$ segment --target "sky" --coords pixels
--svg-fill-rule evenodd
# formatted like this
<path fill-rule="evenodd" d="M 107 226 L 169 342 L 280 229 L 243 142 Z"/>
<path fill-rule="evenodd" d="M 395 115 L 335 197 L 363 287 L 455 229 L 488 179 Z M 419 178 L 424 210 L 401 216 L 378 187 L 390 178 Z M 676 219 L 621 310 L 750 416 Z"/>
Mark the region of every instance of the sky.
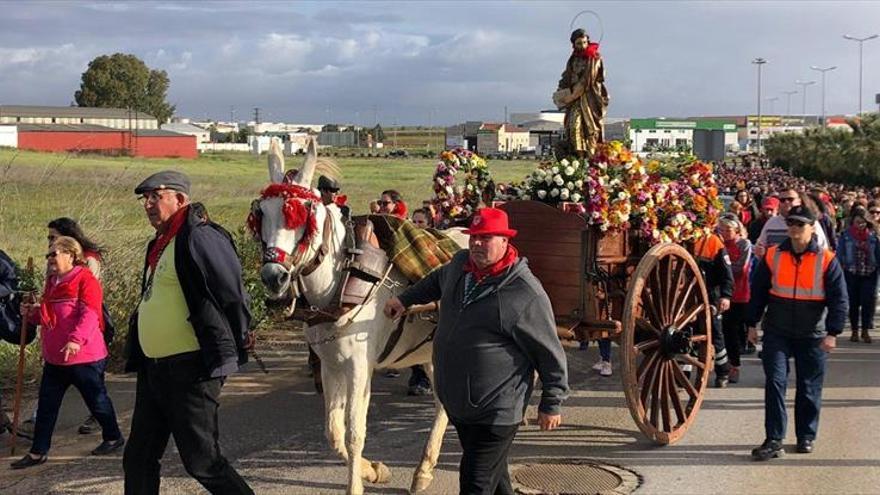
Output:
<path fill-rule="evenodd" d="M 260 107 L 261 120 L 270 122 L 423 125 L 453 124 L 465 120 L 502 121 L 506 106 L 510 113 L 552 108 L 551 97 L 571 49 L 569 41 L 572 19 L 585 8 L 597 13 L 580 15 L 574 22 L 597 38 L 601 33 L 612 117 L 677 117 L 699 115 L 740 115 L 757 112 L 757 67 L 750 62 L 760 56 L 769 62 L 762 67 L 762 113 L 786 114 L 788 97 L 781 92 L 799 90 L 795 80 L 816 80 L 807 90 L 807 114 L 821 113 L 821 75 L 810 66 L 838 66 L 826 75 L 826 113 L 854 114 L 858 107 L 859 44 L 842 38 L 844 34 L 862 37 L 880 32 L 880 2 L 760 1 L 476 2 L 321 2 L 21 1 L 0 0 L 0 104 L 69 105 L 90 59 L 119 51 L 139 56 L 150 68 L 166 70 L 172 82 L 167 97 L 182 118 L 230 120 L 252 120 L 254 107 Z M 877 110 L 873 95 L 880 92 L 880 43 L 880 39 L 864 43 L 863 109 Z M 801 114 L 802 93 L 791 96 L 791 113 Z"/>

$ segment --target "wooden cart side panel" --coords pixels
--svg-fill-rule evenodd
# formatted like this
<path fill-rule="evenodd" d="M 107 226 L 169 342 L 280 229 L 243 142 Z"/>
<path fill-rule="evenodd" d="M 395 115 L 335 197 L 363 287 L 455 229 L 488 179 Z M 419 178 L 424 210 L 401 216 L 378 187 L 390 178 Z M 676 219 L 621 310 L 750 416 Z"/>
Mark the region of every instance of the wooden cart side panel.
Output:
<path fill-rule="evenodd" d="M 550 299 L 555 316 L 563 319 L 575 317 L 579 318 L 583 313 L 583 269 L 584 263 L 583 234 L 587 227 L 585 220 L 580 216 L 564 212 L 545 204 L 532 201 L 512 201 L 499 206 L 508 213 L 510 226 L 519 232 L 510 242 L 518 249 L 521 256 L 528 259 L 530 269 L 542 284 Z"/>

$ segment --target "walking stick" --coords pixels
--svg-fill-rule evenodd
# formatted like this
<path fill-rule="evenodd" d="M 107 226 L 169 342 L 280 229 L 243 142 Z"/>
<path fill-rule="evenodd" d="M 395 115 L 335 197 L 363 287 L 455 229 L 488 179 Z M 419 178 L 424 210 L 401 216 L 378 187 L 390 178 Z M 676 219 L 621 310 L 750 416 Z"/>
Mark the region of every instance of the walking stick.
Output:
<path fill-rule="evenodd" d="M 19 352 L 15 393 L 14 398 L 12 432 L 10 442 L 10 455 L 14 456 L 16 451 L 17 437 L 20 414 L 24 372 L 24 368 L 28 322 L 23 318 L 20 334 Z M 34 269 L 33 258 L 29 257 L 27 263 L 26 270 L 31 280 L 32 279 Z M 33 293 L 27 293 L 23 298 L 23 303 L 31 304 L 35 302 Z"/>

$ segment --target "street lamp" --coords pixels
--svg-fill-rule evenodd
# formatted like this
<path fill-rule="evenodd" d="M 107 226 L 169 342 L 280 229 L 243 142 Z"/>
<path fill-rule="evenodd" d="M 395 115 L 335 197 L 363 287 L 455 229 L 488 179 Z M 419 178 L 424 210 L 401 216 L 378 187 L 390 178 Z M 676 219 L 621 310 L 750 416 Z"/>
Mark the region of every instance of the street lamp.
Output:
<path fill-rule="evenodd" d="M 761 152 L 761 122 L 762 118 L 761 111 L 761 79 L 762 65 L 768 63 L 766 59 L 759 57 L 754 59 L 751 63 L 757 65 L 757 111 L 758 115 L 757 117 L 758 121 L 757 128 L 757 152 L 759 156 Z"/>
<path fill-rule="evenodd" d="M 807 90 L 806 92 L 807 87 L 816 83 L 816 81 L 803 81 L 797 80 L 794 84 L 802 86 L 802 116 L 806 122 L 806 96 Z"/>
<path fill-rule="evenodd" d="M 782 93 L 786 95 L 787 97 L 786 116 L 790 117 L 791 113 L 791 96 L 798 93 L 798 91 L 796 90 L 793 90 L 789 91 L 783 91 Z"/>
<path fill-rule="evenodd" d="M 821 100 L 822 104 L 822 126 L 827 128 L 826 115 L 825 108 L 826 110 L 825 102 L 826 72 L 828 72 L 836 69 L 838 66 L 821 67 L 815 66 L 811 66 L 811 69 L 822 73 L 822 96 Z"/>
<path fill-rule="evenodd" d="M 769 102 L 769 107 L 770 109 L 769 114 L 772 115 L 774 114 L 774 103 L 779 100 L 779 97 L 771 97 L 766 99 L 767 102 Z"/>
<path fill-rule="evenodd" d="M 848 35 L 842 35 L 845 39 L 858 42 L 859 44 L 859 79 L 858 102 L 858 115 L 861 115 L 862 111 L 862 74 L 863 70 L 862 68 L 863 64 L 862 64 L 863 42 L 878 38 L 879 34 L 874 34 L 867 37 L 859 38 Z"/>

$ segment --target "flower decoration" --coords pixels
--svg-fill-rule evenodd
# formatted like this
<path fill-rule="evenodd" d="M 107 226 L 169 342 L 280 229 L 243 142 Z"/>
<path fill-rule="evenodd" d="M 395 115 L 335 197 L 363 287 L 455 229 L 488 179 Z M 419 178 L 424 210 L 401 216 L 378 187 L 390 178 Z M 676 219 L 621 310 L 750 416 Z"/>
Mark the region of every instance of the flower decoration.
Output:
<path fill-rule="evenodd" d="M 441 152 L 433 178 L 434 197 L 432 201 L 442 217 L 444 223 L 450 225 L 466 225 L 476 210 L 481 205 L 490 203 L 494 199 L 495 193 L 495 185 L 486 161 L 474 152 L 460 148 Z M 456 185 L 456 175 L 463 171 L 465 180 L 463 185 Z"/>

